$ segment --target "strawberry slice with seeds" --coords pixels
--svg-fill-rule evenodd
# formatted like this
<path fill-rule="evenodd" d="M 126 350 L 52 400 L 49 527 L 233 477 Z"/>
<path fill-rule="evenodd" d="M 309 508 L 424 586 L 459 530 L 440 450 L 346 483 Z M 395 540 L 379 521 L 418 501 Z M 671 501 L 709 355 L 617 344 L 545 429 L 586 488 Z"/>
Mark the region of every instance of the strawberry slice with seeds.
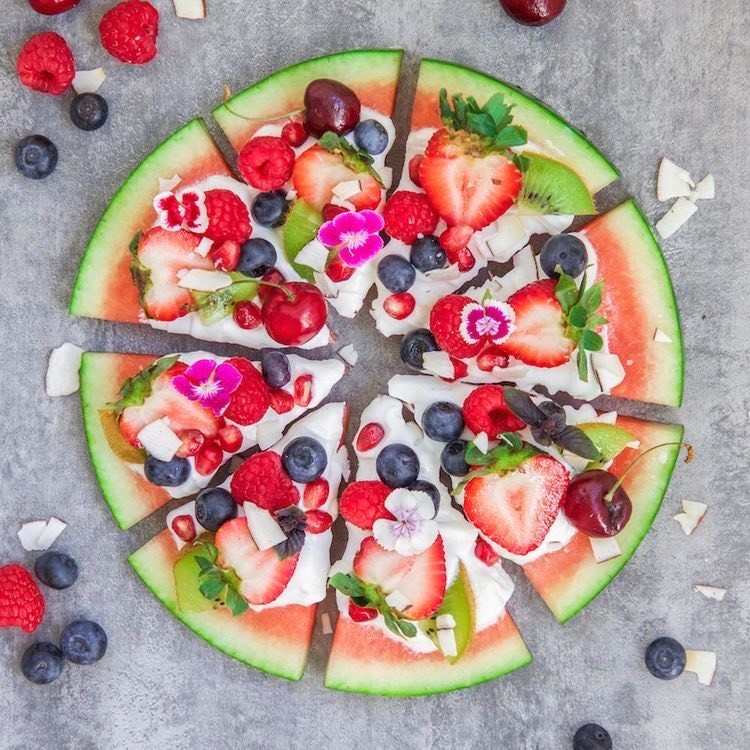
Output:
<path fill-rule="evenodd" d="M 258 549 L 251 535 L 245 518 L 240 517 L 231 520 L 223 524 L 216 533 L 215 544 L 219 551 L 219 562 L 222 567 L 232 568 L 240 580 L 239 592 L 251 605 L 267 604 L 277 599 L 287 586 L 296 568 L 299 557 L 299 553 L 282 560 L 274 548 L 263 551 Z"/>
<path fill-rule="evenodd" d="M 546 279 L 528 284 L 509 297 L 507 301 L 515 312 L 515 329 L 511 335 L 502 345 L 502 349 L 510 355 L 529 365 L 546 368 L 556 367 L 568 361 L 575 347 L 575 343 L 565 336 L 565 324 L 563 311 L 555 295 L 556 280 Z"/>
<path fill-rule="evenodd" d="M 365 538 L 354 558 L 353 567 L 355 574 L 364 582 L 376 585 L 387 595 L 397 590 L 406 597 L 411 604 L 403 612 L 404 618 L 412 620 L 421 620 L 431 616 L 439 607 L 445 597 L 446 589 L 446 573 L 444 548 L 442 539 L 439 535 L 434 543 L 424 552 L 410 556 L 403 556 L 394 551 L 384 550 L 373 537 Z"/>
<path fill-rule="evenodd" d="M 528 459 L 513 471 L 474 478 L 467 483 L 464 493 L 464 510 L 467 517 L 481 533 L 512 554 L 523 555 L 539 547 L 556 518 L 569 483 L 569 475 L 563 464 L 550 456 L 537 455 Z"/>

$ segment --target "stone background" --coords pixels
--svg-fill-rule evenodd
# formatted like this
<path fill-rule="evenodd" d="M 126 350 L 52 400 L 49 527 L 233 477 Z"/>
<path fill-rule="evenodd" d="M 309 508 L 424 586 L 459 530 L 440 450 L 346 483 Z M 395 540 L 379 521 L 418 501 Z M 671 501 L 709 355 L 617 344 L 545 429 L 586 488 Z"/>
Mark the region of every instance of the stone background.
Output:
<path fill-rule="evenodd" d="M 610 728 L 616 747 L 676 750 L 738 749 L 749 746 L 747 710 L 750 589 L 748 585 L 747 486 L 750 393 L 746 248 L 748 233 L 748 4 L 743 0 L 629 0 L 572 0 L 561 19 L 543 30 L 517 26 L 490 0 L 275 0 L 208 0 L 209 16 L 205 22 L 178 21 L 169 0 L 153 0 L 162 13 L 159 57 L 145 68 L 124 66 L 107 57 L 97 42 L 97 23 L 110 2 L 84 0 L 75 11 L 54 19 L 38 16 L 21 0 L 5 0 L 0 69 L 0 239 L 2 291 L 0 419 L 0 560 L 33 562 L 14 537 L 20 521 L 56 513 L 71 524 L 57 545 L 77 557 L 83 575 L 69 592 L 47 592 L 49 615 L 37 635 L 55 640 L 66 622 L 81 614 L 100 620 L 111 638 L 106 659 L 94 667 L 72 668 L 46 689 L 25 682 L 16 664 L 32 637 L 10 629 L 0 637 L 0 748 L 249 748 L 346 747 L 565 749 L 577 725 L 593 719 Z M 698 455 L 692 466 L 679 465 L 663 509 L 641 548 L 619 577 L 586 611 L 560 627 L 514 568 L 518 588 L 510 607 L 536 659 L 531 666 L 487 685 L 443 696 L 409 701 L 329 693 L 321 684 L 329 639 L 317 632 L 308 672 L 299 685 L 268 677 L 229 659 L 190 634 L 153 599 L 126 563 L 126 556 L 160 528 L 161 514 L 128 533 L 119 533 L 101 498 L 87 457 L 77 397 L 53 400 L 44 395 L 43 378 L 49 350 L 67 339 L 90 349 L 163 352 L 195 345 L 148 330 L 68 317 L 66 309 L 79 258 L 98 217 L 122 179 L 150 150 L 191 116 L 209 113 L 227 81 L 235 90 L 293 62 L 342 48 L 401 45 L 407 52 L 407 93 L 421 54 L 451 59 L 519 84 L 553 106 L 588 134 L 621 169 L 624 178 L 609 196 L 612 205 L 628 193 L 636 196 L 654 221 L 667 209 L 655 201 L 654 178 L 659 158 L 666 153 L 697 176 L 713 171 L 719 192 L 678 235 L 663 244 L 681 308 L 688 357 L 685 405 L 677 414 L 661 409 L 647 410 L 652 417 L 683 420 Z M 101 91 L 111 106 L 106 128 L 90 134 L 74 129 L 66 114 L 69 97 L 46 97 L 18 86 L 13 63 L 24 38 L 44 29 L 56 29 L 70 41 L 81 69 L 104 64 L 110 76 Z M 356 411 L 384 387 L 381 362 L 400 370 L 395 344 L 376 337 L 369 315 L 351 324 L 333 320 L 342 340 L 355 343 L 363 359 L 334 395 L 351 399 Z M 690 648 L 716 650 L 719 665 L 713 686 L 704 688 L 688 673 L 676 682 L 655 681 L 644 669 L 642 652 L 651 639 L 666 632 Z M 44 132 L 58 144 L 61 156 L 56 174 L 36 184 L 17 175 L 11 159 L 14 141 L 31 132 Z M 704 501 L 712 506 L 701 528 L 688 539 L 671 519 L 682 497 Z M 697 581 L 729 587 L 724 603 L 705 600 L 691 589 Z"/>

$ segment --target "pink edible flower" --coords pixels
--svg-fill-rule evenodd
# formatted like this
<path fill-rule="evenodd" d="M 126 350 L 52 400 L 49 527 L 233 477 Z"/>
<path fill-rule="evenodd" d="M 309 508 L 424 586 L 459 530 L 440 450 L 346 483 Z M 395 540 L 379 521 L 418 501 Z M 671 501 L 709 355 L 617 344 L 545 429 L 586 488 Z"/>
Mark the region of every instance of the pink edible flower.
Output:
<path fill-rule="evenodd" d="M 160 193 L 154 198 L 153 205 L 157 215 L 159 226 L 168 231 L 176 231 L 183 229 L 199 234 L 204 233 L 208 227 L 208 217 L 205 205 L 205 195 L 202 191 L 192 190 L 182 191 L 179 196 L 169 191 Z"/>
<path fill-rule="evenodd" d="M 347 265 L 353 267 L 359 267 L 378 254 L 385 244 L 379 234 L 384 228 L 383 218 L 373 210 L 363 210 L 358 212 L 347 212 L 336 215 L 333 219 L 324 223 L 320 228 L 317 236 L 319 241 L 327 247 L 338 251 L 339 258 Z"/>
<path fill-rule="evenodd" d="M 490 300 L 483 305 L 478 303 L 467 304 L 461 312 L 461 322 L 459 328 L 459 332 L 464 341 L 470 344 L 476 343 L 486 338 L 495 344 L 500 344 L 508 338 L 514 329 L 515 315 L 513 308 L 506 303 Z"/>
<path fill-rule="evenodd" d="M 242 378 L 241 373 L 232 365 L 226 362 L 218 364 L 213 360 L 207 359 L 201 359 L 192 364 L 185 372 L 172 378 L 172 385 L 177 392 L 191 400 L 197 401 L 203 406 L 219 416 L 228 405 L 232 394 L 240 385 Z"/>

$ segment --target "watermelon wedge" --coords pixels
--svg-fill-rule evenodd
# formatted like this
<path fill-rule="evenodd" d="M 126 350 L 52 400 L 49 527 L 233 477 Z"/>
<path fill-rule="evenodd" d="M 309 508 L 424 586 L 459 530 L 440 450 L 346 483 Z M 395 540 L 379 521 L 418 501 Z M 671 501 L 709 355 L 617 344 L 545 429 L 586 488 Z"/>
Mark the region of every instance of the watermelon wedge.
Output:
<path fill-rule="evenodd" d="M 543 556 L 524 566 L 524 572 L 533 586 L 550 608 L 560 623 L 566 622 L 589 603 L 606 587 L 632 556 L 650 527 L 658 511 L 665 493 L 680 450 L 679 445 L 669 445 L 646 456 L 629 472 L 623 484 L 633 504 L 633 514 L 627 526 L 616 538 L 622 551 L 621 556 L 600 564 L 595 562 L 588 537 L 579 531 L 570 543 L 560 550 Z M 616 423 L 641 441 L 637 453 L 663 443 L 680 443 L 683 433 L 682 426 L 649 422 L 619 415 Z M 615 461 L 610 471 L 619 476 L 636 455 L 636 451 L 626 449 Z"/>
<path fill-rule="evenodd" d="M 102 492 L 119 526 L 124 529 L 129 528 L 168 502 L 171 498 L 191 494 L 207 484 L 212 475 L 194 477 L 182 488 L 167 488 L 150 484 L 143 475 L 144 453 L 136 450 L 125 441 L 107 406 L 118 400 L 118 393 L 124 382 L 160 358 L 146 355 L 87 352 L 83 355 L 80 374 L 84 426 L 91 459 Z M 311 361 L 295 355 L 289 355 L 293 378 L 284 390 L 290 409 L 277 415 L 270 406 L 261 422 L 265 422 L 263 436 L 251 428 L 239 450 L 246 450 L 261 442 L 265 448 L 280 437 L 285 427 L 308 410 L 317 406 L 329 393 L 334 384 L 343 376 L 345 368 L 342 362 L 335 360 Z M 310 377 L 310 400 L 305 406 L 294 405 L 294 382 L 298 378 L 303 382 Z M 222 464 L 233 454 L 224 452 Z"/>

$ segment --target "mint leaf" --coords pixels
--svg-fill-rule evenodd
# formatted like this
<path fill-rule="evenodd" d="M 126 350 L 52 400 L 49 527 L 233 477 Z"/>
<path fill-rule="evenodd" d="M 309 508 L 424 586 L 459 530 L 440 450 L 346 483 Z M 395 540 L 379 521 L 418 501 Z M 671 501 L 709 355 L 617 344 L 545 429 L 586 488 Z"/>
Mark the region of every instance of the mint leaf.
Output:
<path fill-rule="evenodd" d="M 585 307 L 581 303 L 577 303 L 572 307 L 568 313 L 568 321 L 570 325 L 579 328 L 585 327 L 588 319 L 588 313 Z"/>
<path fill-rule="evenodd" d="M 578 376 L 582 381 L 587 382 L 588 380 L 588 361 L 586 352 L 583 347 L 579 347 L 577 354 L 577 362 Z"/>
<path fill-rule="evenodd" d="M 410 638 L 416 636 L 417 632 L 417 628 L 413 623 L 406 620 L 396 620 L 396 624 L 401 632 L 405 637 Z"/>
<path fill-rule="evenodd" d="M 593 329 L 599 327 L 608 323 L 607 319 L 595 313 L 591 313 L 587 318 L 586 327 Z"/>
<path fill-rule="evenodd" d="M 161 358 L 124 382 L 118 394 L 119 398 L 112 406 L 117 417 L 121 416 L 122 411 L 129 406 L 137 406 L 142 405 L 151 393 L 154 380 L 171 367 L 178 360 L 179 355 Z"/>
<path fill-rule="evenodd" d="M 559 278 L 555 288 L 555 296 L 562 308 L 564 313 L 567 315 L 571 308 L 576 304 L 579 295 L 579 291 L 574 279 L 562 271 L 562 268 L 558 265 L 555 270 L 559 274 Z"/>
<path fill-rule="evenodd" d="M 346 139 L 330 131 L 326 131 L 319 140 L 319 145 L 330 152 L 339 154 L 342 158 L 344 165 L 355 173 L 364 173 L 369 175 L 375 179 L 381 188 L 385 189 L 385 183 L 377 171 L 371 166 L 374 161 L 373 157 L 367 153 L 363 151 L 355 149 Z"/>
<path fill-rule="evenodd" d="M 211 570 L 214 566 L 212 561 L 204 557 L 200 556 L 195 556 L 195 561 L 199 567 L 202 572 L 207 572 Z"/>
<path fill-rule="evenodd" d="M 603 338 L 596 332 L 585 328 L 582 333 L 579 341 L 580 346 L 589 351 L 596 352 L 602 350 L 604 343 Z"/>
<path fill-rule="evenodd" d="M 225 596 L 225 603 L 234 616 L 238 616 L 246 612 L 249 608 L 248 602 L 238 593 L 228 586 Z"/>
<path fill-rule="evenodd" d="M 365 599 L 369 602 L 369 597 L 366 596 L 366 590 L 361 580 L 353 574 L 336 573 L 329 581 L 331 586 L 346 596 L 353 598 Z"/>
<path fill-rule="evenodd" d="M 398 626 L 397 621 L 395 617 L 390 610 L 387 610 L 382 613 L 386 627 L 397 636 L 402 637 L 403 635 L 401 631 Z"/>
<path fill-rule="evenodd" d="M 580 299 L 579 304 L 589 313 L 593 313 L 601 307 L 603 296 L 603 282 L 599 281 L 580 295 Z"/>

